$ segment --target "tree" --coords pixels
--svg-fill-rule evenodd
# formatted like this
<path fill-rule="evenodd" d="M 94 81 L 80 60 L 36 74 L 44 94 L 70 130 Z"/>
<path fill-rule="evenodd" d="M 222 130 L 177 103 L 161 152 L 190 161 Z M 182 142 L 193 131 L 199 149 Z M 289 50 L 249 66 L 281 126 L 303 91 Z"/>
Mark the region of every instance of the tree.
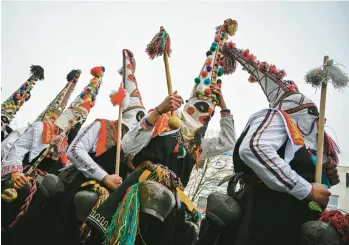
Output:
<path fill-rule="evenodd" d="M 186 193 L 193 203 L 198 204 L 198 208 L 205 208 L 205 201 L 209 194 L 216 191 L 226 193 L 226 189 L 227 183 L 218 188 L 219 181 L 224 177 L 230 174 L 234 173 L 232 162 L 232 158 L 231 154 L 224 154 L 213 157 L 200 162 L 200 166 L 197 171 L 194 166 L 189 182 L 185 190 Z"/>

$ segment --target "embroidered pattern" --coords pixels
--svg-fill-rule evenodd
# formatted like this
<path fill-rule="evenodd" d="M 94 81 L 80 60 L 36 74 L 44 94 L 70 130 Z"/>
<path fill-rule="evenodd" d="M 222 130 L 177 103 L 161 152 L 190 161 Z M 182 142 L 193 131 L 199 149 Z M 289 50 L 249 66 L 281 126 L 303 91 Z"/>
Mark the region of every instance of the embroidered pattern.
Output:
<path fill-rule="evenodd" d="M 43 123 L 42 144 L 50 144 L 51 140 L 53 140 L 57 134 L 56 134 L 58 130 L 58 127 L 50 122 L 46 121 L 41 123 Z"/>
<path fill-rule="evenodd" d="M 294 143 L 296 145 L 304 146 L 305 145 L 303 135 L 300 131 L 299 129 L 294 123 L 290 117 L 285 111 L 279 110 L 283 116 L 286 122 L 287 126 L 288 129 Z"/>
<path fill-rule="evenodd" d="M 23 172 L 23 169 L 22 164 L 18 164 L 20 165 L 10 165 L 2 167 L 1 174 L 2 177 L 4 177 L 14 172 Z"/>
<path fill-rule="evenodd" d="M 90 215 L 86 218 L 95 224 L 100 228 L 104 234 L 107 228 L 109 223 L 107 219 L 103 216 L 102 216 L 98 213 L 96 211 L 92 211 Z"/>
<path fill-rule="evenodd" d="M 225 117 L 232 118 L 232 114 L 231 116 L 230 112 L 224 111 L 219 112 L 221 113 L 221 117 Z"/>

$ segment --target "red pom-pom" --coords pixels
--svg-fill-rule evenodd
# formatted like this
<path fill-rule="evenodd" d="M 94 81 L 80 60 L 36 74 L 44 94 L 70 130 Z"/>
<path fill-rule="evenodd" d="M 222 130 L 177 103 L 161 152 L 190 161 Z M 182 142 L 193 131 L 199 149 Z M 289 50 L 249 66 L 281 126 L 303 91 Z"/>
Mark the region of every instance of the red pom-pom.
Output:
<path fill-rule="evenodd" d="M 275 65 L 271 65 L 269 68 L 269 72 L 275 74 L 277 74 L 278 70 Z"/>
<path fill-rule="evenodd" d="M 91 75 L 97 77 L 103 74 L 104 73 L 103 71 L 103 67 L 101 66 L 99 67 L 95 67 L 91 69 Z"/>
<path fill-rule="evenodd" d="M 249 82 L 252 83 L 256 82 L 256 79 L 251 75 L 248 79 Z"/>
<path fill-rule="evenodd" d="M 296 88 L 297 87 L 293 84 L 290 84 L 286 86 L 291 90 L 295 90 Z"/>
<path fill-rule="evenodd" d="M 229 49 L 231 49 L 235 48 L 236 44 L 232 42 L 229 42 L 227 45 Z"/>
<path fill-rule="evenodd" d="M 204 78 L 207 77 L 208 73 L 206 70 L 205 70 L 203 70 L 201 74 L 203 78 L 204 76 Z"/>
<path fill-rule="evenodd" d="M 215 36 L 214 40 L 215 42 L 219 42 L 220 40 L 219 36 Z"/>
<path fill-rule="evenodd" d="M 221 59 L 219 62 L 220 66 L 224 66 L 225 62 L 224 63 L 224 59 Z"/>
<path fill-rule="evenodd" d="M 250 54 L 247 56 L 247 60 L 254 62 L 252 61 L 254 61 L 256 57 L 252 54 Z"/>
<path fill-rule="evenodd" d="M 277 74 L 277 78 L 281 80 L 282 79 L 286 76 L 286 74 L 285 70 L 279 70 Z"/>
<path fill-rule="evenodd" d="M 205 65 L 207 66 L 211 65 L 212 61 L 212 59 L 208 60 L 210 59 L 206 60 Z"/>
<path fill-rule="evenodd" d="M 265 62 L 260 62 L 258 65 L 258 69 L 263 72 L 264 72 L 268 71 L 269 67 L 269 64 L 268 63 L 264 61 Z"/>
<path fill-rule="evenodd" d="M 242 54 L 244 57 L 248 57 L 249 53 L 249 49 L 246 49 L 246 50 L 242 52 Z"/>
<path fill-rule="evenodd" d="M 193 107 L 189 107 L 187 110 L 187 112 L 189 115 L 193 115 L 195 113 L 195 109 Z"/>
<path fill-rule="evenodd" d="M 124 88 L 120 87 L 118 91 L 119 92 L 115 92 L 110 95 L 112 105 L 114 106 L 119 105 L 121 104 L 126 95 L 126 90 Z"/>
<path fill-rule="evenodd" d="M 206 95 L 208 95 L 212 94 L 212 92 L 210 88 L 206 88 L 204 91 L 205 96 Z"/>

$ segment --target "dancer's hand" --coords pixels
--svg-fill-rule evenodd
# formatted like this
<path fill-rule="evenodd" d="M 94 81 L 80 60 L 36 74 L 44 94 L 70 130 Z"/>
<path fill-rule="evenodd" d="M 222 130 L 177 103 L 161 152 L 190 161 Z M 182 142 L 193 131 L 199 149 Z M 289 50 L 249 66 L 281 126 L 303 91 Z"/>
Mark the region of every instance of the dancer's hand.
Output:
<path fill-rule="evenodd" d="M 171 95 L 167 96 L 163 102 L 155 108 L 154 109 L 147 117 L 147 119 L 150 123 L 154 125 L 161 115 L 167 113 L 167 112 L 177 110 L 184 102 L 181 96 L 179 95 L 177 95 L 177 91 L 176 91 Z"/>
<path fill-rule="evenodd" d="M 329 196 L 330 198 L 331 192 L 327 189 L 329 188 L 325 185 L 317 183 L 312 183 L 312 190 L 308 197 L 308 200 L 313 201 L 318 203 L 321 207 L 326 208 L 329 201 Z"/>
<path fill-rule="evenodd" d="M 13 172 L 11 175 L 11 181 L 13 182 L 15 190 L 16 189 L 21 189 L 25 184 L 29 182 L 29 180 L 23 173 L 19 172 Z"/>
<path fill-rule="evenodd" d="M 122 178 L 119 176 L 115 174 L 110 174 L 112 175 L 107 175 L 102 181 L 102 182 L 107 189 L 111 191 L 115 191 L 122 183 Z"/>
<path fill-rule="evenodd" d="M 332 185 L 338 185 L 336 184 L 340 183 L 338 172 L 337 165 L 333 160 L 329 160 L 323 164 L 323 168 L 326 174 Z"/>
<path fill-rule="evenodd" d="M 209 87 L 211 88 L 213 93 L 216 94 L 216 95 L 219 99 L 219 107 L 223 110 L 227 109 L 226 103 L 225 102 L 224 97 L 222 93 L 221 89 L 217 84 L 213 84 Z"/>
<path fill-rule="evenodd" d="M 158 106 L 157 107 L 160 113 L 163 114 L 167 113 L 167 112 L 176 110 L 181 107 L 182 104 L 184 103 L 182 97 L 176 93 L 178 92 L 176 91 L 171 95 L 167 96 L 163 102 Z"/>

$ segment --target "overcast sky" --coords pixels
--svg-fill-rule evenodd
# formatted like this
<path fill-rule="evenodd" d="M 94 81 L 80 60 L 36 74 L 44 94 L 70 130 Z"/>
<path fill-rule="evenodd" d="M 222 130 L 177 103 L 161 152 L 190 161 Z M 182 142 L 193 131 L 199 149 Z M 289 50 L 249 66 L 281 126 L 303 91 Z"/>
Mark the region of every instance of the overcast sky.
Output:
<path fill-rule="evenodd" d="M 161 57 L 151 62 L 143 50 L 162 24 L 171 36 L 173 53 L 170 64 L 173 88 L 178 90 L 184 99 L 188 99 L 192 87 L 205 59 L 205 54 L 213 40 L 216 26 L 222 24 L 225 19 L 230 18 L 237 20 L 239 24 L 238 32 L 232 39 L 239 48 L 249 48 L 259 60 L 266 61 L 286 70 L 288 79 L 294 80 L 302 92 L 319 104 L 320 93 L 304 83 L 304 75 L 310 69 L 322 65 L 323 55 L 328 55 L 340 63 L 348 66 L 342 68 L 347 74 L 349 65 L 349 2 L 343 2 L 271 2 L 267 3 L 259 2 L 196 2 L 154 2 L 142 3 L 128 2 L 2 2 L 1 21 L 2 42 L 1 47 L 1 101 L 3 101 L 28 78 L 30 64 L 41 65 L 45 70 L 45 80 L 39 82 L 32 91 L 32 97 L 18 112 L 13 126 L 23 126 L 33 121 L 64 86 L 66 74 L 73 69 L 82 69 L 82 74 L 71 101 L 76 97 L 91 78 L 89 72 L 92 67 L 102 65 L 106 68 L 105 74 L 96 105 L 92 110 L 85 125 L 97 118 L 117 119 L 117 108 L 111 106 L 108 95 L 112 89 L 116 89 L 122 78 L 116 73 L 122 63 L 122 49 L 127 48 L 133 52 L 137 61 L 136 75 L 145 106 L 150 109 L 161 102 L 167 93 L 164 65 Z M 248 75 L 239 65 L 235 74 L 223 77 L 223 91 L 228 106 L 234 115 L 238 136 L 251 114 L 269 105 L 259 85 L 247 83 Z M 328 131 L 338 142 L 343 153 L 340 158 L 342 164 L 349 164 L 349 129 L 348 125 L 349 99 L 349 90 L 337 92 L 330 85 L 328 93 L 326 112 Z M 211 130 L 218 130 L 219 126 L 218 112 L 210 125 Z"/>

